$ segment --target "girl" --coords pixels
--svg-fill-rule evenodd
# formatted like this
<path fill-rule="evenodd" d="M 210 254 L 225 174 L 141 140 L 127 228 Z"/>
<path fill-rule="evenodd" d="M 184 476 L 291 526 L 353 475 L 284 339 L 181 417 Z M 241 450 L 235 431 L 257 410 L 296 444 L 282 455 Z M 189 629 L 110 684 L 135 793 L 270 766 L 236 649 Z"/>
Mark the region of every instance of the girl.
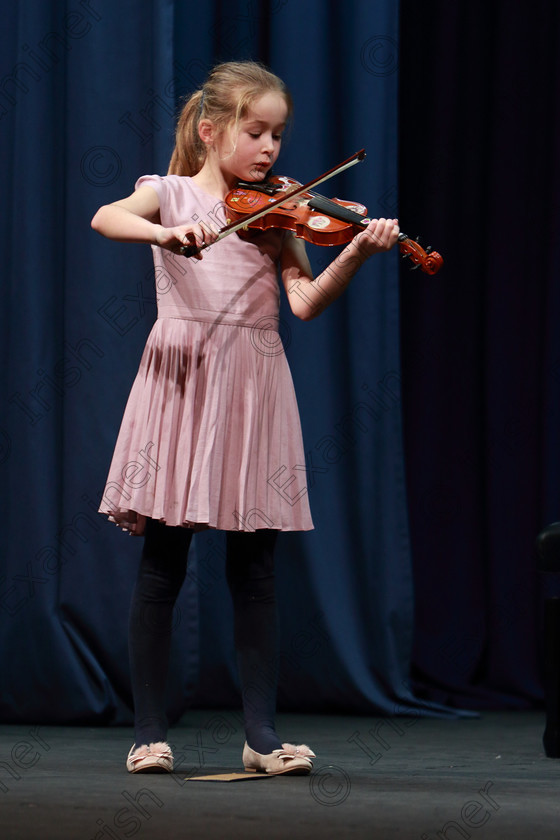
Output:
<path fill-rule="evenodd" d="M 282 80 L 255 62 L 232 62 L 216 66 L 201 89 L 191 96 L 180 115 L 168 176 L 142 176 L 131 196 L 98 209 L 91 227 L 113 240 L 152 244 L 158 295 L 158 316 L 148 340 L 124 415 L 100 510 L 129 533 L 145 535 L 140 567 L 131 605 L 129 644 L 135 715 L 135 742 L 126 761 L 129 772 L 171 772 L 173 766 L 164 707 L 173 608 L 186 574 L 187 554 L 193 532 L 208 527 L 227 531 L 226 575 L 234 607 L 234 637 L 242 689 L 245 732 L 244 768 L 269 773 L 309 774 L 314 754 L 308 747 L 282 743 L 275 731 L 277 644 L 273 554 L 278 532 L 313 528 L 301 465 L 305 464 L 300 424 L 291 378 L 278 333 L 278 268 L 293 313 L 309 321 L 341 294 L 360 265 L 372 254 L 393 248 L 399 232 L 396 220 L 374 219 L 318 278 L 314 280 L 302 240 L 279 230 L 229 236 L 215 244 L 217 230 L 227 222 L 222 199 L 240 181 L 262 182 L 276 161 L 293 106 Z M 182 247 L 214 244 L 192 259 L 181 255 Z M 255 674 L 267 674 L 254 692 Z"/>

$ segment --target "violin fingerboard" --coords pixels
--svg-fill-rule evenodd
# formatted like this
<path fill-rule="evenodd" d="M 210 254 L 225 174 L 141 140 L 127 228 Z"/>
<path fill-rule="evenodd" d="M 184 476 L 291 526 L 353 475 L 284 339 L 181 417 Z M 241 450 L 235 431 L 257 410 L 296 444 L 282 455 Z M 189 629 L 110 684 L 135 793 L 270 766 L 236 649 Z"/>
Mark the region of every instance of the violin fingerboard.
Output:
<path fill-rule="evenodd" d="M 363 224 L 364 220 L 364 216 L 336 202 L 322 196 L 316 195 L 308 201 L 308 206 L 312 209 L 319 211 L 339 220 L 347 223 L 359 225 Z"/>

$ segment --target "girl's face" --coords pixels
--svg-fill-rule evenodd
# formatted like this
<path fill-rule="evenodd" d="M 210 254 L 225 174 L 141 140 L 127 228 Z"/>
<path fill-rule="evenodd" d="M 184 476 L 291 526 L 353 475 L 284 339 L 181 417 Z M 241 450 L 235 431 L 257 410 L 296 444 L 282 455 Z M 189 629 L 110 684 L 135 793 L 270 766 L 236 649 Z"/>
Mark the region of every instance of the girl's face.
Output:
<path fill-rule="evenodd" d="M 284 98 L 280 93 L 270 92 L 263 95 L 253 103 L 245 117 L 241 119 L 237 127 L 225 132 L 217 143 L 221 168 L 227 180 L 262 181 L 275 162 L 280 152 L 282 134 L 286 124 L 289 109 Z"/>

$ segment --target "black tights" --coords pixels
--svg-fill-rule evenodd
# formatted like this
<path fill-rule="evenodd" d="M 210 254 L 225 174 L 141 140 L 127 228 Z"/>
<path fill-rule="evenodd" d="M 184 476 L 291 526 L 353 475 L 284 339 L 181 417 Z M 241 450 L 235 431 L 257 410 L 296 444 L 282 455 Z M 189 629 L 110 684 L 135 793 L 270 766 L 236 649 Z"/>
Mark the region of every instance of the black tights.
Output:
<path fill-rule="evenodd" d="M 277 677 L 277 620 L 274 587 L 274 549 L 277 531 L 260 530 L 253 532 L 227 532 L 226 576 L 232 598 L 234 613 L 234 639 L 241 683 L 246 741 L 257 752 L 266 754 L 282 746 L 274 729 Z M 173 608 L 185 578 L 192 531 L 179 527 L 170 527 L 148 519 L 138 576 L 131 603 L 129 634 L 129 652 L 135 712 L 135 745 L 166 740 L 165 689 L 170 653 Z"/>

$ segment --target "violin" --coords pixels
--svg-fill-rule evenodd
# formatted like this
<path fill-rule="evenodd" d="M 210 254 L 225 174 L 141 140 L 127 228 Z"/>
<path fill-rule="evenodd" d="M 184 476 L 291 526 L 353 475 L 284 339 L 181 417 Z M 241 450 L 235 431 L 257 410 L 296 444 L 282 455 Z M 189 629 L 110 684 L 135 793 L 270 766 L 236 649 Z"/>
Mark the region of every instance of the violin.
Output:
<path fill-rule="evenodd" d="M 344 162 L 304 185 L 286 176 L 270 178 L 262 182 L 239 182 L 236 188 L 226 195 L 225 204 L 232 218 L 219 232 L 216 242 L 229 234 L 240 230 L 280 228 L 291 231 L 297 236 L 317 245 L 340 245 L 348 243 L 357 233 L 364 230 L 372 219 L 366 217 L 367 210 L 363 205 L 338 199 L 329 199 L 314 192 L 312 188 L 365 158 L 365 150 L 362 149 Z M 400 232 L 398 239 L 400 254 L 413 262 L 412 269 L 419 268 L 427 274 L 435 274 L 443 264 L 443 259 L 439 253 L 430 248 L 424 249 L 417 241 Z M 194 245 L 186 245 L 179 250 L 181 254 L 188 257 L 204 249 L 206 245 L 198 248 Z"/>
<path fill-rule="evenodd" d="M 227 194 L 224 201 L 230 216 L 229 222 L 245 221 L 251 214 L 267 208 L 279 195 L 286 195 L 287 199 L 267 212 L 246 223 L 243 229 L 262 230 L 277 228 L 290 231 L 307 242 L 321 246 L 345 245 L 357 234 L 365 229 L 371 220 L 367 215 L 366 207 L 357 203 L 336 198 L 330 199 L 311 191 L 301 193 L 295 198 L 290 198 L 301 184 L 294 179 L 284 176 L 274 176 L 263 182 L 239 182 L 236 188 Z M 435 274 L 444 263 L 440 254 L 428 246 L 425 250 L 417 240 L 410 239 L 405 233 L 399 233 L 398 242 L 401 255 L 413 262 L 413 269 L 419 268 L 427 274 Z"/>

